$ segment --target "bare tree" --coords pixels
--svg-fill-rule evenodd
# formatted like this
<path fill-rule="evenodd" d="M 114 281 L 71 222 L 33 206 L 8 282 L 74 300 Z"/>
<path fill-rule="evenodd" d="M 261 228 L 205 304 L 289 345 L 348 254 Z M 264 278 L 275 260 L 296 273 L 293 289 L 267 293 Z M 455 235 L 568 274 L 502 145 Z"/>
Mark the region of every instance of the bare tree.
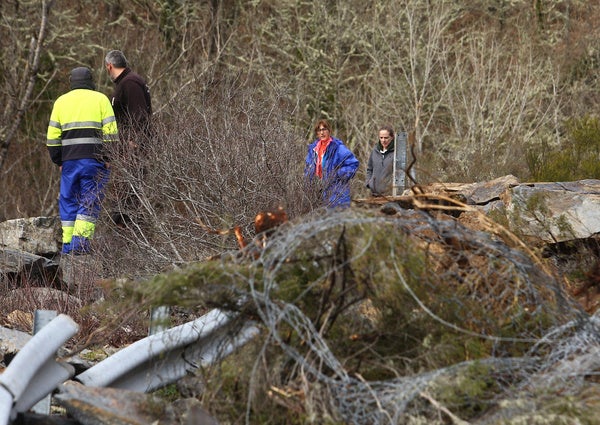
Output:
<path fill-rule="evenodd" d="M 452 163 L 447 173 L 458 178 L 490 179 L 508 172 L 518 175 L 525 175 L 524 162 L 515 159 L 519 156 L 524 157 L 524 147 L 531 145 L 545 135 L 555 134 L 554 119 L 560 106 L 552 83 L 557 81 L 557 75 L 549 62 L 539 57 L 527 46 L 515 48 L 502 41 L 496 40 L 488 33 L 470 35 L 464 39 L 461 50 L 456 50 L 450 61 L 440 70 L 449 91 L 444 103 L 444 117 L 454 130 L 439 145 L 439 152 L 445 153 L 447 163 Z"/>
<path fill-rule="evenodd" d="M 283 94 L 288 115 L 280 118 L 294 135 L 302 135 L 297 144 L 307 144 L 315 118 L 329 117 L 339 135 L 365 163 L 379 124 L 390 123 L 398 130 L 414 131 L 419 180 L 476 179 L 514 172 L 526 178 L 527 166 L 519 153 L 542 142 L 557 143 L 566 116 L 596 109 L 599 102 L 596 92 L 598 63 L 597 34 L 592 18 L 598 16 L 598 5 L 567 2 L 536 2 L 474 1 L 467 4 L 453 1 L 387 0 L 374 4 L 357 1 L 331 1 L 316 5 L 296 0 L 280 0 L 260 3 L 229 0 L 142 2 L 110 1 L 92 10 L 73 0 L 65 0 L 49 26 L 38 81 L 20 126 L 14 118 L 22 114 L 28 79 L 32 69 L 24 59 L 16 69 L 9 51 L 24 58 L 29 49 L 21 43 L 40 13 L 28 2 L 3 2 L 2 36 L 5 110 L 0 140 L 1 179 L 6 188 L 25 181 L 30 193 L 25 201 L 2 194 L 3 215 L 30 214 L 53 211 L 57 174 L 48 166 L 45 150 L 39 142 L 44 136 L 51 101 L 66 89 L 66 70 L 71 66 L 91 66 L 97 78 L 99 90 L 109 94 L 113 86 L 101 65 L 105 51 L 114 47 L 125 51 L 134 68 L 149 80 L 157 118 L 168 128 L 175 118 L 169 110 L 190 95 L 201 97 L 200 93 L 226 75 L 244 75 L 238 86 L 251 91 L 254 99 L 269 99 L 272 93 Z M 473 167 L 486 161 L 494 167 Z M 365 189 L 355 186 L 356 197 Z M 10 153 L 14 168 L 5 160 Z M 19 173 L 29 167 L 24 179 Z M 356 181 L 360 183 L 363 166 Z"/>
<path fill-rule="evenodd" d="M 3 95 L 8 101 L 4 109 L 0 134 L 0 171 L 2 171 L 7 158 L 10 145 L 17 136 L 20 126 L 32 100 L 33 96 L 38 94 L 34 90 L 37 80 L 43 46 L 47 33 L 49 16 L 55 0 L 42 0 L 41 5 L 41 11 L 36 35 L 31 37 L 28 46 L 23 45 L 21 38 L 22 30 L 17 30 L 18 26 L 13 22 L 3 20 L 3 32 L 9 35 L 14 51 L 26 53 L 26 60 L 20 60 L 16 68 L 12 64 L 12 71 L 3 73 L 13 78 L 7 79 Z"/>

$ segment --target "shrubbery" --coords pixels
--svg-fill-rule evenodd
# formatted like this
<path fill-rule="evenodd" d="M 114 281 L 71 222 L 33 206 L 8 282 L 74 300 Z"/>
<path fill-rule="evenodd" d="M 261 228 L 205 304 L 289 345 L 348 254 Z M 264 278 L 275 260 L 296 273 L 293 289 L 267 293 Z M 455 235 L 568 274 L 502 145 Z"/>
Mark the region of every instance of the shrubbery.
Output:
<path fill-rule="evenodd" d="M 571 181 L 585 179 L 600 179 L 600 121 L 598 117 L 592 116 L 585 116 L 581 118 L 570 118 L 565 124 L 565 133 L 560 146 L 554 148 L 544 145 L 540 148 L 532 149 L 527 153 L 527 160 L 533 181 Z"/>

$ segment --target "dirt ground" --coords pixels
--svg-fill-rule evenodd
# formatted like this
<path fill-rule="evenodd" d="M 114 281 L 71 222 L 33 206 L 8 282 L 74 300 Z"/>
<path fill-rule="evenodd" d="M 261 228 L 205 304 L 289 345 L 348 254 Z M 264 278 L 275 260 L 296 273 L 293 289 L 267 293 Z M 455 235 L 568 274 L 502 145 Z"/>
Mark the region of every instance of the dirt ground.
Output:
<path fill-rule="evenodd" d="M 588 313 L 592 314 L 596 312 L 600 307 L 600 287 L 596 286 L 587 289 L 580 292 L 577 289 L 568 291 L 582 306 Z"/>

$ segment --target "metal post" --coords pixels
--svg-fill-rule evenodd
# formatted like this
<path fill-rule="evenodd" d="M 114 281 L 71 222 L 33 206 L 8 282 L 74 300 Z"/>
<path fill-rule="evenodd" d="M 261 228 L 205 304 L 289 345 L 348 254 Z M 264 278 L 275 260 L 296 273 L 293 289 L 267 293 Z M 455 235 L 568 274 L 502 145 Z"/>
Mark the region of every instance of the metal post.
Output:
<path fill-rule="evenodd" d="M 406 189 L 406 176 L 405 174 L 407 157 L 407 132 L 397 132 L 396 137 L 394 154 L 393 175 L 393 183 L 392 196 L 398 196 Z"/>
<path fill-rule="evenodd" d="M 38 333 L 41 329 L 55 318 L 57 317 L 57 312 L 54 310 L 35 310 L 34 314 L 33 333 L 34 335 Z M 33 406 L 31 410 L 35 413 L 49 415 L 51 407 L 51 395 L 49 394 L 42 399 Z"/>
<path fill-rule="evenodd" d="M 170 308 L 167 306 L 159 306 L 151 308 L 150 313 L 150 318 L 149 335 L 153 335 L 157 333 L 162 332 L 168 329 L 170 325 Z"/>

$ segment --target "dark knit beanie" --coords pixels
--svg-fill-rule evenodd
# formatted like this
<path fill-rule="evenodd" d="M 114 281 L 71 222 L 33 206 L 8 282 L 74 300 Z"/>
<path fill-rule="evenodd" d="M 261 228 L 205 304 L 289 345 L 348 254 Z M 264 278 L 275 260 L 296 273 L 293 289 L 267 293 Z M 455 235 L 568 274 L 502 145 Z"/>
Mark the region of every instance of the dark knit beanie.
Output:
<path fill-rule="evenodd" d="M 89 68 L 85 67 L 77 67 L 72 70 L 70 76 L 70 81 L 71 89 L 88 89 L 95 90 L 95 85 L 93 81 L 92 74 Z"/>

